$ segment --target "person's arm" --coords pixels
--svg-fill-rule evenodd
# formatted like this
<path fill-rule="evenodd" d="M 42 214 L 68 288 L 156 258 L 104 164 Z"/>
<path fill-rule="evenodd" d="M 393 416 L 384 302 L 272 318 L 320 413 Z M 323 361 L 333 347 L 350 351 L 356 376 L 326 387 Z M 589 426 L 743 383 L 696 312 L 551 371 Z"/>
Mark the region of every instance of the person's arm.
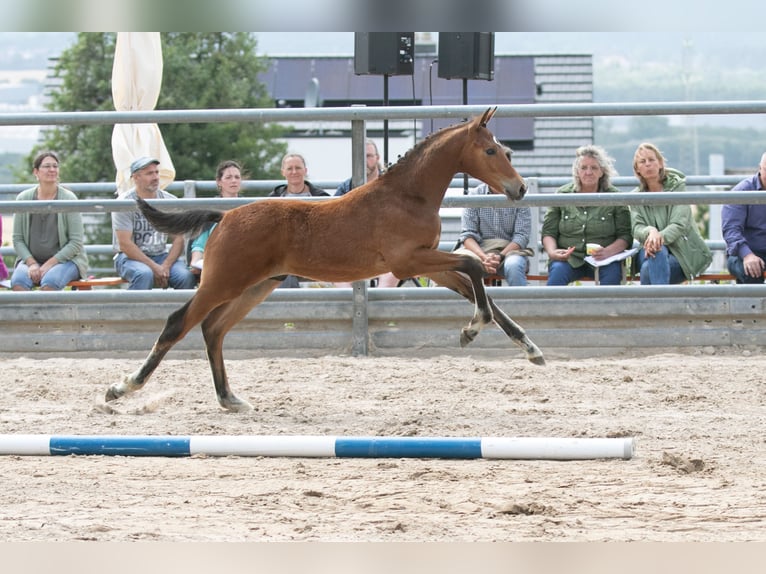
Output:
<path fill-rule="evenodd" d="M 28 216 L 28 214 L 20 213 L 14 213 L 13 221 L 12 242 L 18 259 L 25 262 L 28 266 L 36 262 L 33 257 L 24 236 L 23 230 L 29 226 L 23 219 Z"/>
<path fill-rule="evenodd" d="M 549 207 L 545 213 L 542 231 L 542 245 L 549 259 L 553 261 L 567 261 L 574 250 L 574 247 L 564 248 L 559 248 L 558 241 L 559 230 L 558 229 L 561 216 L 561 209 L 557 207 Z"/>
<path fill-rule="evenodd" d="M 73 260 L 80 252 L 84 250 L 84 231 L 81 214 L 78 212 L 60 213 L 58 218 L 64 218 L 67 241 L 61 247 L 58 252 L 41 265 L 42 276 L 46 274 L 51 268 L 60 263 Z"/>
<path fill-rule="evenodd" d="M 682 237 L 688 235 L 690 229 L 695 223 L 690 205 L 674 205 L 670 207 L 669 223 L 665 228 L 660 230 L 663 240 L 665 244 L 673 244 Z"/>
<path fill-rule="evenodd" d="M 597 260 L 601 260 L 619 253 L 627 249 L 632 245 L 633 239 L 631 225 L 631 214 L 629 208 L 625 206 L 617 206 L 614 212 L 615 240 L 601 249 L 596 251 L 592 256 Z"/>
<path fill-rule="evenodd" d="M 344 195 L 350 191 L 352 182 L 350 178 L 340 184 L 337 188 L 334 194 L 336 196 L 340 196 Z"/>
<path fill-rule="evenodd" d="M 195 264 L 202 261 L 204 257 L 204 251 L 209 237 L 212 230 L 211 228 L 204 231 L 193 240 L 190 247 L 190 254 L 189 267 L 192 273 L 199 275 L 201 270 Z"/>
<path fill-rule="evenodd" d="M 728 254 L 738 256 L 742 258 L 752 253 L 744 235 L 745 223 L 747 219 L 748 211 L 748 206 L 744 204 L 727 204 L 722 207 L 721 217 L 722 223 L 722 235 L 725 242 Z"/>
<path fill-rule="evenodd" d="M 513 229 L 511 234 L 512 238 L 510 244 L 501 252 L 505 256 L 509 251 L 524 249 L 529 245 L 529 240 L 531 232 L 531 208 L 517 208 L 513 224 Z"/>
<path fill-rule="evenodd" d="M 173 238 L 169 254 L 161 266 L 169 271 L 172 266 L 179 258 L 183 252 L 185 244 L 183 235 L 178 235 Z"/>
<path fill-rule="evenodd" d="M 149 257 L 134 243 L 132 230 L 115 230 L 115 234 L 118 243 L 119 251 L 125 254 L 130 259 L 144 263 L 154 270 L 158 270 L 160 266 Z"/>
<path fill-rule="evenodd" d="M 565 261 L 569 259 L 569 255 L 574 251 L 574 246 L 566 249 L 559 248 L 555 237 L 548 235 L 542 238 L 543 247 L 550 260 L 557 261 Z"/>
<path fill-rule="evenodd" d="M 486 253 L 475 239 L 469 236 L 463 242 L 462 247 L 474 253 L 481 261 L 485 269 L 488 274 L 494 274 L 497 272 L 497 268 L 502 261 L 502 257 L 496 253 Z"/>
<path fill-rule="evenodd" d="M 461 215 L 461 231 L 459 237 L 459 241 L 461 245 L 465 245 L 465 241 L 469 238 L 473 238 L 476 244 L 477 243 L 482 240 L 479 222 L 479 213 L 477 208 L 463 208 Z"/>

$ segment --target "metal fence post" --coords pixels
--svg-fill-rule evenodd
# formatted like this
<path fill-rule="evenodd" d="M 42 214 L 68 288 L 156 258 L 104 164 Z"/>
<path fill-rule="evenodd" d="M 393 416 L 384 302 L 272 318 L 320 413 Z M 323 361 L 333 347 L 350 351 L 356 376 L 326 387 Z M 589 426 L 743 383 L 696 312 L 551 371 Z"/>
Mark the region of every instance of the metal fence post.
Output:
<path fill-rule="evenodd" d="M 367 356 L 369 352 L 368 290 L 368 284 L 366 280 L 354 281 L 352 287 L 353 299 L 352 356 Z M 366 135 L 365 120 L 352 120 L 351 134 L 352 138 L 352 188 L 361 185 L 366 181 L 366 147 L 365 143 Z M 348 222 L 349 226 L 354 223 Z"/>
<path fill-rule="evenodd" d="M 540 242 L 540 233 L 544 211 L 537 207 L 530 207 L 532 226 L 530 232 L 528 247 L 532 248 L 535 252 L 534 256 L 529 259 L 529 273 L 535 275 L 540 274 L 540 269 L 544 267 L 544 263 L 540 261 L 542 257 L 541 253 L 537 252 L 537 247 Z M 540 193 L 539 183 L 536 177 L 525 178 L 527 186 L 527 194 L 535 194 Z"/>

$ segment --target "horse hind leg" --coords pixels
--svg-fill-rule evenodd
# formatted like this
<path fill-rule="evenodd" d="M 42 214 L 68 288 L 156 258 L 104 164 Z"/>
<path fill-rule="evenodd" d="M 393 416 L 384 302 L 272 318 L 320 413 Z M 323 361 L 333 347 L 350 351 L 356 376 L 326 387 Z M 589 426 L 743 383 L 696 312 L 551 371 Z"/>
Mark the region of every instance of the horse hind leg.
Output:
<path fill-rule="evenodd" d="M 141 389 L 148 381 L 150 377 L 161 361 L 174 344 L 180 340 L 188 332 L 188 328 L 184 328 L 184 320 L 194 297 L 182 307 L 172 313 L 168 318 L 164 328 L 149 354 L 140 368 L 123 378 L 123 380 L 109 387 L 105 398 L 107 402 L 112 401 Z"/>
<path fill-rule="evenodd" d="M 202 323 L 202 331 L 205 342 L 207 355 L 219 404 L 225 409 L 234 412 L 248 412 L 253 410 L 253 406 L 248 402 L 237 397 L 230 388 L 223 358 L 223 342 L 226 334 L 248 314 L 250 310 L 267 297 L 281 282 L 268 280 L 246 290 L 240 297 L 214 310 Z"/>

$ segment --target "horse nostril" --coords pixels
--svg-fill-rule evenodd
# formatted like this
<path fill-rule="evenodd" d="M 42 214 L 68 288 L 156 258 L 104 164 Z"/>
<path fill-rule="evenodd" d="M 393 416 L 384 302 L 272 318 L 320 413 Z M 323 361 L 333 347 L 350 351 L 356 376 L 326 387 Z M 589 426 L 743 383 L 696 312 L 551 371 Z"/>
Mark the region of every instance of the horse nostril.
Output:
<path fill-rule="evenodd" d="M 520 198 L 523 198 L 525 195 L 527 191 L 527 190 L 526 186 L 522 184 L 522 185 L 519 190 Z"/>

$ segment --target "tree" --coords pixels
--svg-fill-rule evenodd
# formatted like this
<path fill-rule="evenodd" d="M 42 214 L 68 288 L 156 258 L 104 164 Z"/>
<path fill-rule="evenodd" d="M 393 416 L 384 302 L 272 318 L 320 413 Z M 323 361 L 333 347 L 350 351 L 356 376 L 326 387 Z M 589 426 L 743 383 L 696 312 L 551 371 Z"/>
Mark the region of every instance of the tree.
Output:
<path fill-rule="evenodd" d="M 256 38 L 249 33 L 163 33 L 163 83 L 156 109 L 192 109 L 255 108 L 274 107 L 266 88 L 256 78 L 265 68 L 265 62 L 256 56 Z M 278 139 L 284 135 L 282 126 L 237 122 L 239 123 L 168 124 L 160 125 L 164 140 L 175 166 L 178 179 L 210 180 L 214 178 L 216 165 L 223 159 L 237 159 L 245 168 L 252 179 L 275 179 L 279 177 L 279 163 L 287 145 Z M 114 111 L 111 90 L 111 75 L 116 39 L 115 33 L 79 33 L 76 44 L 63 52 L 53 68 L 53 77 L 60 83 L 51 89 L 50 100 L 46 107 L 50 111 Z M 61 155 L 62 175 L 68 181 L 113 181 L 116 173 L 111 153 L 112 124 L 91 126 L 69 125 L 51 127 L 43 131 L 40 143 L 34 147 L 16 174 L 18 181 L 29 181 L 29 168 L 35 155 L 42 149 L 54 149 Z"/>

